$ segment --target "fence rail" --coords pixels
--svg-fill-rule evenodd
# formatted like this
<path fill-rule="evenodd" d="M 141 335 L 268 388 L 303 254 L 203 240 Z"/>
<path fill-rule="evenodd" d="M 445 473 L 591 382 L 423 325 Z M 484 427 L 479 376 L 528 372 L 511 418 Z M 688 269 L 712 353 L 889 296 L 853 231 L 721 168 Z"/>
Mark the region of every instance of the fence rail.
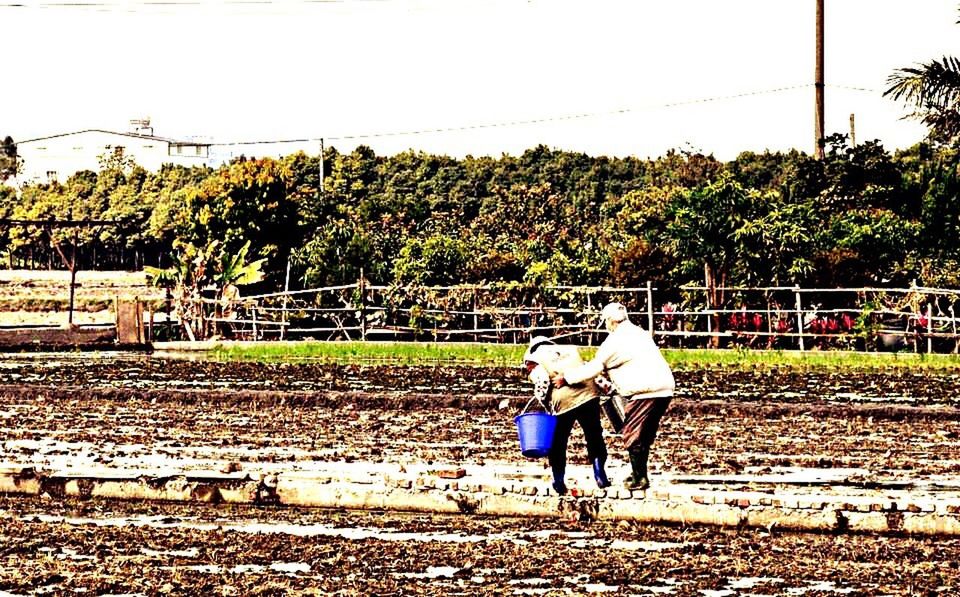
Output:
<path fill-rule="evenodd" d="M 582 344 L 593 344 L 603 338 L 597 327 L 599 310 L 610 301 L 624 302 L 635 322 L 650 330 L 661 345 L 688 347 L 708 346 L 719 347 L 738 346 L 805 350 L 831 348 L 862 350 L 911 350 L 919 352 L 957 352 L 960 345 L 960 290 L 918 287 L 900 288 L 701 287 L 661 288 L 650 286 L 629 288 L 556 286 L 536 288 L 510 284 L 481 286 L 413 287 L 377 286 L 361 281 L 355 284 L 262 294 L 231 301 L 202 300 L 184 311 L 201 313 L 205 333 L 247 339 L 305 338 L 355 340 L 402 339 L 523 343 L 532 335 L 580 335 Z M 711 304 L 711 297 L 723 297 L 721 304 Z"/>

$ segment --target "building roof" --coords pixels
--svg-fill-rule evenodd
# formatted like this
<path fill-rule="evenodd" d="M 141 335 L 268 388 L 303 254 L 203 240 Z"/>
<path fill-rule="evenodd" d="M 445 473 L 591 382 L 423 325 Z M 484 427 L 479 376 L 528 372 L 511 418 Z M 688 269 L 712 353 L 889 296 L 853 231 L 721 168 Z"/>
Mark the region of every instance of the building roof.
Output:
<path fill-rule="evenodd" d="M 154 140 L 173 144 L 206 146 L 213 145 L 210 143 L 186 140 L 180 140 L 149 135 L 144 135 L 136 133 L 119 132 L 100 129 L 85 129 L 85 130 L 63 133 L 25 140 L 16 141 L 18 146 L 22 144 L 69 136 L 94 132 L 146 140 Z"/>

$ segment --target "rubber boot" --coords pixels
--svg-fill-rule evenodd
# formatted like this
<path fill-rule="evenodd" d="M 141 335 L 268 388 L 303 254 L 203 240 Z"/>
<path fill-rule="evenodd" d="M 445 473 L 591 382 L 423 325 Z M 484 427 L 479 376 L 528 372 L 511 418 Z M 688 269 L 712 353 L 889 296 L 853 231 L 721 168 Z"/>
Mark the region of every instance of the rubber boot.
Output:
<path fill-rule="evenodd" d="M 598 487 L 602 489 L 610 486 L 611 484 L 606 475 L 604 467 L 605 465 L 606 457 L 592 459 L 594 477 Z"/>
<path fill-rule="evenodd" d="M 645 446 L 637 446 L 629 449 L 628 452 L 631 464 L 632 472 L 625 482 L 626 488 L 645 490 L 649 488 L 649 480 L 647 474 L 647 461 L 649 453 L 649 447 Z"/>
<path fill-rule="evenodd" d="M 553 469 L 553 477 L 552 488 L 556 491 L 558 495 L 565 495 L 567 492 L 567 488 L 565 484 L 564 477 L 565 471 L 561 469 Z"/>

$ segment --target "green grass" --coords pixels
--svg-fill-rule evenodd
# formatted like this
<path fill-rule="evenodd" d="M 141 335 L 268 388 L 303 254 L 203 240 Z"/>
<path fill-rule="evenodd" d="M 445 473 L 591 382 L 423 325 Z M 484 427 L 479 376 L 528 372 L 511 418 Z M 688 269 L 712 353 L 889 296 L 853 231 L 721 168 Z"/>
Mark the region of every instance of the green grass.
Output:
<path fill-rule="evenodd" d="M 716 350 L 693 349 L 689 350 L 665 350 L 665 356 L 675 369 L 698 369 L 715 367 L 817 369 L 847 369 L 872 370 L 901 368 L 923 370 L 960 370 L 960 355 L 941 354 L 891 353 L 871 353 L 847 351 L 777 351 L 755 350 Z"/>
<path fill-rule="evenodd" d="M 345 364 L 354 363 L 385 363 L 405 365 L 461 364 L 475 366 L 518 366 L 526 347 L 521 345 L 454 343 L 372 342 L 306 342 L 221 343 L 214 349 L 213 356 L 220 360 L 242 360 L 264 362 L 312 360 Z M 840 351 L 775 351 L 741 350 L 667 349 L 663 353 L 674 369 L 687 370 L 718 368 L 768 369 L 772 368 L 807 369 L 873 369 L 907 368 L 919 370 L 960 370 L 960 356 L 952 355 L 901 353 L 864 353 Z M 583 358 L 591 358 L 596 348 L 582 348 Z"/>
<path fill-rule="evenodd" d="M 325 342 L 305 341 L 301 342 L 259 342 L 255 343 L 221 344 L 214 349 L 214 356 L 221 360 L 232 360 L 277 361 L 318 360 L 326 362 L 349 363 L 381 362 L 407 365 L 420 364 L 455 363 L 482 366 L 509 366 L 518 365 L 526 347 L 522 346 L 490 344 L 456 343 L 372 342 Z"/>

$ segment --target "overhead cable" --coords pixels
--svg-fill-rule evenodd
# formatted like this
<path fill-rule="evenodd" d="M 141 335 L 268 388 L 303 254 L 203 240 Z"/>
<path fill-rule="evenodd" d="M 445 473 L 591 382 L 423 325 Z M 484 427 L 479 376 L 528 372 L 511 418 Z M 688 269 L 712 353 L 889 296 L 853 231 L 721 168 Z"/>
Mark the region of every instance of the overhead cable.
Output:
<path fill-rule="evenodd" d="M 812 83 L 710 97 L 638 107 L 537 118 L 443 127 L 355 134 L 322 136 L 288 139 L 233 141 L 210 143 L 214 146 L 264 145 L 318 142 L 322 141 L 353 140 L 445 133 L 484 129 L 501 128 L 577 120 L 618 115 L 723 101 L 755 96 L 772 94 L 812 87 Z"/>

